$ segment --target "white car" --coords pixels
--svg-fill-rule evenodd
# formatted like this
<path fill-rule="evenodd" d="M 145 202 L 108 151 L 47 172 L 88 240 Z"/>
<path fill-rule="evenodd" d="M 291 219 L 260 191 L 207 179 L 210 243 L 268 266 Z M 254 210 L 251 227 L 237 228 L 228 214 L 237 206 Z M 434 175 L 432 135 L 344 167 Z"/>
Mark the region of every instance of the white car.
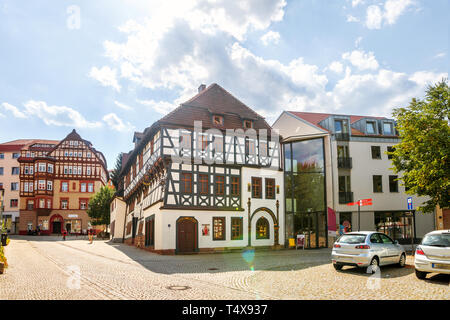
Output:
<path fill-rule="evenodd" d="M 433 273 L 450 274 L 450 230 L 438 230 L 426 234 L 421 243 L 416 249 L 415 254 L 415 272 L 418 279 L 425 279 L 428 273 Z"/>

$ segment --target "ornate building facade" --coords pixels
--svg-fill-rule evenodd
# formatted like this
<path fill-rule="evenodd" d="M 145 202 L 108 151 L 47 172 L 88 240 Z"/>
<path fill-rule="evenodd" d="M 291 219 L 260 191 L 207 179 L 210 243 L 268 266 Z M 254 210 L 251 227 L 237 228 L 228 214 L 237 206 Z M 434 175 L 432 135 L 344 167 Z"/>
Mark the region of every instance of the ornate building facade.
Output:
<path fill-rule="evenodd" d="M 74 129 L 64 140 L 53 143 L 38 143 L 33 142 L 22 148 L 18 161 L 20 165 L 20 213 L 19 234 L 27 234 L 29 230 L 35 230 L 39 228 L 42 234 L 61 234 L 64 230 L 71 234 L 82 234 L 90 227 L 89 218 L 86 212 L 90 198 L 108 181 L 108 172 L 105 158 L 102 153 L 93 148 L 90 142 L 81 138 Z"/>
<path fill-rule="evenodd" d="M 264 119 L 217 84 L 208 86 L 200 85 L 198 94 L 140 133 L 134 135 L 135 148 L 126 157 L 121 174 L 123 181 L 123 199 L 126 203 L 123 221 L 115 220 L 111 222 L 118 231 L 118 224 L 123 223 L 123 238 L 125 242 L 157 252 L 170 254 L 221 250 L 254 246 L 276 246 L 284 243 L 284 227 L 283 175 L 281 167 L 280 138 L 271 129 Z"/>

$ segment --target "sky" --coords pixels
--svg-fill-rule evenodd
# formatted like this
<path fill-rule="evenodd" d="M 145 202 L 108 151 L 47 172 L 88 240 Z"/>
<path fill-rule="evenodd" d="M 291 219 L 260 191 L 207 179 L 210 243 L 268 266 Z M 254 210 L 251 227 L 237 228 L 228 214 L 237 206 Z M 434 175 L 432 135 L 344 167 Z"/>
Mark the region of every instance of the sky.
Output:
<path fill-rule="evenodd" d="M 422 98 L 427 86 L 449 76 L 449 0 L 189 0 L 178 1 L 124 0 L 39 0 L 0 0 L 0 142 L 23 138 L 62 139 L 74 129 L 107 157 L 108 168 L 113 169 L 118 154 L 133 149 L 133 133 L 144 129 L 198 92 L 199 85 L 217 83 L 266 118 L 271 125 L 283 110 L 383 116 L 390 117 L 394 108 L 407 105 L 413 97 Z"/>

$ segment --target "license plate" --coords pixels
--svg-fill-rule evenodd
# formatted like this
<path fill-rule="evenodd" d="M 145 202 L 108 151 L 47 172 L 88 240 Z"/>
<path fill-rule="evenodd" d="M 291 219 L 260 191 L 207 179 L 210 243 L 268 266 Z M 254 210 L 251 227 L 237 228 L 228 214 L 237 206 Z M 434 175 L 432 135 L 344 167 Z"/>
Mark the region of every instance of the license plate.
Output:
<path fill-rule="evenodd" d="M 433 262 L 432 267 L 432 268 L 441 269 L 450 269 L 450 264 L 434 264 Z"/>

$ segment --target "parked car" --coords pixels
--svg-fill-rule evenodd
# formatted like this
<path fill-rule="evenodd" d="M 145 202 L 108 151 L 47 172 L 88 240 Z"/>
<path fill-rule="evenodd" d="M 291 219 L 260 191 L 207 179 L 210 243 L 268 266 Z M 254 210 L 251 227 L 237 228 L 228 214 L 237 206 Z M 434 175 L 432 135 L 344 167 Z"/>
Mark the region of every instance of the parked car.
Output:
<path fill-rule="evenodd" d="M 371 231 L 363 231 L 359 232 L 352 232 L 341 235 L 334 244 L 331 257 L 333 265 L 336 270 L 341 270 L 343 266 L 354 266 L 367 268 L 367 272 L 375 272 L 377 266 L 383 266 L 392 264 L 396 264 L 401 267 L 404 267 L 406 263 L 406 253 L 404 247 L 383 233 Z"/>
<path fill-rule="evenodd" d="M 428 233 L 424 237 L 420 245 L 416 248 L 415 255 L 415 272 L 418 279 L 425 279 L 428 273 L 433 273 L 450 274 L 450 230 L 439 230 Z"/>

